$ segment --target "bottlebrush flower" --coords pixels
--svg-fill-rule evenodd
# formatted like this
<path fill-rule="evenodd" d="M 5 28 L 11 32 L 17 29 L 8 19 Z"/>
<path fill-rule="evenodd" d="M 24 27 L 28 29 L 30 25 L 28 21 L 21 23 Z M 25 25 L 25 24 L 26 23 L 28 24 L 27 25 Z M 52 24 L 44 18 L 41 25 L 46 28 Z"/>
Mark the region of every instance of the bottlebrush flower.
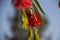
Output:
<path fill-rule="evenodd" d="M 36 13 L 33 20 L 34 24 L 36 27 L 37 29 L 41 24 L 41 22 L 40 17 L 38 13 Z"/>
<path fill-rule="evenodd" d="M 35 26 L 37 28 L 40 26 L 41 22 L 40 17 L 38 13 L 34 14 L 33 12 L 32 14 L 30 13 L 26 14 L 28 15 L 29 26 L 32 28 Z"/>
<path fill-rule="evenodd" d="M 33 20 L 34 18 L 34 14 L 33 13 L 31 14 L 32 13 L 27 13 L 29 25 L 32 29 L 34 26 Z"/>
<path fill-rule="evenodd" d="M 26 10 L 31 6 L 31 0 L 14 0 L 13 3 L 13 4 L 18 10 L 22 7 L 25 11 Z"/>

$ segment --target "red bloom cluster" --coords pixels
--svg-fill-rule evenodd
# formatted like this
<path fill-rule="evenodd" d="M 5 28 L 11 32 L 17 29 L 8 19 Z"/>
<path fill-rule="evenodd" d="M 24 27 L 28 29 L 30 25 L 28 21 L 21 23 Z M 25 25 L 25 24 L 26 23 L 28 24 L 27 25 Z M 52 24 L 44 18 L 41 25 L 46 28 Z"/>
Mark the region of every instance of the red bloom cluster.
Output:
<path fill-rule="evenodd" d="M 34 14 L 28 13 L 27 15 L 28 17 L 29 25 L 32 29 L 34 26 L 33 20 L 34 18 Z"/>
<path fill-rule="evenodd" d="M 34 23 L 34 24 L 36 27 L 37 28 L 40 26 L 41 22 L 40 17 L 38 13 L 36 13 L 34 17 L 34 21 L 33 19 Z"/>
<path fill-rule="evenodd" d="M 35 14 L 31 13 L 33 14 L 29 13 L 27 14 L 28 16 L 29 25 L 32 29 L 34 26 L 37 28 L 40 26 L 41 22 L 40 17 L 38 13 Z"/>
<path fill-rule="evenodd" d="M 13 3 L 14 6 L 18 9 L 20 9 L 22 6 L 24 10 L 27 10 L 31 5 L 31 0 L 14 0 Z"/>

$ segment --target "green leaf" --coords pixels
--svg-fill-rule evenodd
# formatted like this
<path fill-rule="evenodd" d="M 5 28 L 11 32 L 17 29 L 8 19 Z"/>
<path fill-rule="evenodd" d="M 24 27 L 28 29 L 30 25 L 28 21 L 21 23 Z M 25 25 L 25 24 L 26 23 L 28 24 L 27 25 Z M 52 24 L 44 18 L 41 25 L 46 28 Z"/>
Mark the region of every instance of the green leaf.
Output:
<path fill-rule="evenodd" d="M 36 13 L 37 11 L 39 14 L 39 12 L 37 8 L 33 2 L 32 3 L 33 7 Z"/>
<path fill-rule="evenodd" d="M 38 0 L 34 0 L 34 1 L 41 11 L 45 16 L 45 13 L 39 3 Z"/>

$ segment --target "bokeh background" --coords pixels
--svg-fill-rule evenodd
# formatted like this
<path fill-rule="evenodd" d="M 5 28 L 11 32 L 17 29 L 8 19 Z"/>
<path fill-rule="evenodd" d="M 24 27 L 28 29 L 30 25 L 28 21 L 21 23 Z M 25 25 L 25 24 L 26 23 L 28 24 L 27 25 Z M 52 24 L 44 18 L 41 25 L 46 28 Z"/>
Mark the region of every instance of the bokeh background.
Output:
<path fill-rule="evenodd" d="M 42 34 L 43 34 L 41 40 L 48 40 L 49 37 L 50 39 L 51 40 L 60 40 L 60 9 L 58 7 L 58 0 L 38 0 L 41 6 L 46 14 L 47 19 L 49 20 L 49 24 L 47 26 L 46 30 L 44 30 Z M 9 37 L 13 37 L 13 31 L 12 33 L 11 28 L 12 22 L 9 21 L 9 18 L 13 19 L 15 14 L 14 13 L 15 11 L 12 5 L 11 4 L 11 0 L 0 0 L 0 40 L 5 40 L 5 35 L 8 35 Z"/>

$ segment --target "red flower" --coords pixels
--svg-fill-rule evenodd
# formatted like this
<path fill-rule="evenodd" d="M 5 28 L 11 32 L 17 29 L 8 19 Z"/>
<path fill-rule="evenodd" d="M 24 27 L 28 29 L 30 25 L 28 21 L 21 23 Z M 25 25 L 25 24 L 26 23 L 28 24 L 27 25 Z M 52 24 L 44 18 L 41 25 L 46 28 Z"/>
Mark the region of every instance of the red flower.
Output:
<path fill-rule="evenodd" d="M 22 8 L 21 7 L 25 10 L 27 10 L 31 5 L 31 0 L 14 0 L 13 5 L 18 9 Z"/>
<path fill-rule="evenodd" d="M 29 25 L 32 29 L 34 27 L 39 28 L 39 27 L 41 23 L 40 17 L 38 13 L 34 14 L 35 13 L 29 13 L 27 14 L 28 16 Z"/>
<path fill-rule="evenodd" d="M 41 22 L 40 17 L 38 13 L 36 13 L 34 17 L 34 21 L 33 19 L 34 23 L 34 24 L 36 27 L 37 28 L 40 26 Z"/>
<path fill-rule="evenodd" d="M 29 25 L 32 29 L 34 26 L 33 20 L 34 18 L 34 14 L 33 13 L 31 14 L 32 13 L 27 13 L 29 24 Z"/>

